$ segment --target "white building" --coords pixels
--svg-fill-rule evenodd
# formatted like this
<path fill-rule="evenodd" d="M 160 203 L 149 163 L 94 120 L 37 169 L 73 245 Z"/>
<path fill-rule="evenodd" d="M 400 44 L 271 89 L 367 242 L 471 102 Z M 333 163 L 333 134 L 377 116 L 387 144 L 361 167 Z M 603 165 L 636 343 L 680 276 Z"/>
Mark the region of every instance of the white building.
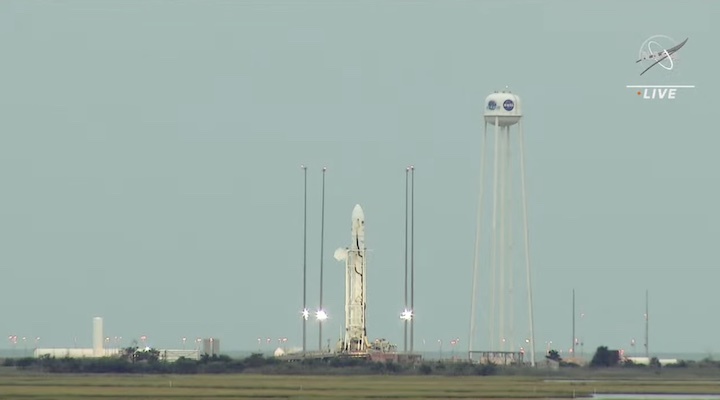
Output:
<path fill-rule="evenodd" d="M 117 348 L 107 349 L 102 349 L 102 353 L 98 354 L 95 348 L 37 348 L 34 352 L 34 357 L 39 358 L 45 356 L 53 358 L 87 358 L 110 357 L 121 355 L 122 350 Z M 174 362 L 183 357 L 187 359 L 199 360 L 199 350 L 163 349 L 158 349 L 159 355 L 161 361 Z"/>
<path fill-rule="evenodd" d="M 192 350 L 170 349 L 159 349 L 160 355 L 160 361 L 174 362 L 183 357 L 187 359 L 196 360 L 200 359 L 198 350 Z"/>
<path fill-rule="evenodd" d="M 115 348 L 113 349 L 102 349 L 99 354 L 95 348 L 37 348 L 34 352 L 34 357 L 38 358 L 40 357 L 47 356 L 55 358 L 93 358 L 113 356 L 120 353 L 120 349 Z"/>
<path fill-rule="evenodd" d="M 94 357 L 96 358 L 112 356 L 120 353 L 120 349 L 117 348 L 109 349 L 104 348 L 103 323 L 103 319 L 100 317 L 93 317 L 93 332 L 92 334 L 93 344 L 92 348 L 36 348 L 34 351 L 34 357 L 40 357 L 47 356 L 57 358 L 63 358 L 67 357 L 72 358 L 89 358 Z"/>
<path fill-rule="evenodd" d="M 626 360 L 631 360 L 634 364 L 639 365 L 649 365 L 650 363 L 651 358 L 647 357 L 625 357 Z M 658 359 L 660 365 L 663 366 L 675 364 L 679 363 L 678 359 Z"/>
<path fill-rule="evenodd" d="M 53 358 L 96 358 L 117 356 L 122 353 L 122 349 L 118 348 L 105 348 L 105 342 L 103 334 L 103 321 L 101 317 L 95 317 L 93 320 L 93 348 L 36 348 L 34 351 L 34 357 L 38 358 L 46 356 Z M 199 360 L 200 349 L 188 350 L 166 349 L 158 349 L 161 361 L 173 362 L 182 357 L 189 359 Z M 210 355 L 219 354 L 219 339 L 211 338 L 205 340 L 204 351 Z"/>

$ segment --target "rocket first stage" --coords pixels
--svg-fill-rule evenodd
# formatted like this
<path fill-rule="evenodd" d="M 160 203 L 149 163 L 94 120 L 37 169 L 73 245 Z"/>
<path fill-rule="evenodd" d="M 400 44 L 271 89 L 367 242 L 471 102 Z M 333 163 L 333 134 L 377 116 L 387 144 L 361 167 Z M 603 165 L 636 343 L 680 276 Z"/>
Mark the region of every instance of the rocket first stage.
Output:
<path fill-rule="evenodd" d="M 335 258 L 339 261 L 345 261 L 346 265 L 345 327 L 345 336 L 342 346 L 344 352 L 362 352 L 368 350 L 368 344 L 366 328 L 366 251 L 364 235 L 364 224 L 365 220 L 363 210 L 359 204 L 354 207 L 352 212 L 351 245 L 348 249 L 338 248 L 335 252 Z"/>

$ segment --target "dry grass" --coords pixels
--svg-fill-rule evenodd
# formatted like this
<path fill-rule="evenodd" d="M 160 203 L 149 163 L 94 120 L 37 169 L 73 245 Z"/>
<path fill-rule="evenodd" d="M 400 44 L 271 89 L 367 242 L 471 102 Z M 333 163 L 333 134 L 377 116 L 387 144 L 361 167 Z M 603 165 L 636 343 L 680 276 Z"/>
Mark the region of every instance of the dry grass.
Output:
<path fill-rule="evenodd" d="M 718 382 L 611 381 L 579 383 L 545 382 L 540 378 L 512 377 L 375 376 L 279 376 L 242 374 L 232 375 L 184 375 L 180 376 L 136 375 L 54 375 L 24 375 L 0 376 L 0 399 L 169 399 L 274 398 L 315 399 L 320 398 L 335 399 L 372 398 L 395 399 L 451 398 L 556 398 L 588 395 L 596 391 L 600 393 L 720 393 Z"/>

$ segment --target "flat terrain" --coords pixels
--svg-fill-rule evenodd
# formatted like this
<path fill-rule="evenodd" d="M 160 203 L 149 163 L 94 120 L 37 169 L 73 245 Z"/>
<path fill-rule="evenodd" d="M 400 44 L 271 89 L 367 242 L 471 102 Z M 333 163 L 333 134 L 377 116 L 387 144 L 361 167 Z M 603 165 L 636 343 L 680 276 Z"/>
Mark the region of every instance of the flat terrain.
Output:
<path fill-rule="evenodd" d="M 646 380 L 571 382 L 553 382 L 541 377 L 510 377 L 506 376 L 478 377 L 411 376 L 286 376 L 241 374 L 231 375 L 100 375 L 10 374 L 0 376 L 0 399 L 215 399 L 248 398 L 341 399 L 375 398 L 380 399 L 473 398 L 573 398 L 596 393 L 677 393 L 720 394 L 720 381 L 715 380 L 693 381 L 669 381 L 660 379 Z"/>

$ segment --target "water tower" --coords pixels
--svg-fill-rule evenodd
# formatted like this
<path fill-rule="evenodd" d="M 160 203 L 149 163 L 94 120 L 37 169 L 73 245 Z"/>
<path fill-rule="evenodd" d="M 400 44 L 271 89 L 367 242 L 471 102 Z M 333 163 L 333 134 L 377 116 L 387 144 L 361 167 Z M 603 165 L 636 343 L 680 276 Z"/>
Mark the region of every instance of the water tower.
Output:
<path fill-rule="evenodd" d="M 529 352 L 531 365 L 535 365 L 531 274 L 529 254 L 523 130 L 521 100 L 517 95 L 507 90 L 490 94 L 485 100 L 484 118 L 485 122 L 481 158 L 480 191 L 478 205 L 476 240 L 474 261 L 469 348 L 471 352 L 476 350 L 476 340 L 483 339 L 483 350 L 494 352 Z M 493 128 L 492 187 L 491 209 L 486 210 L 485 194 L 487 185 L 488 143 L 488 124 Z M 519 329 L 514 325 L 520 318 L 515 315 L 515 303 L 528 305 L 520 311 L 527 316 L 527 323 Z M 518 205 L 513 200 L 513 189 L 517 185 L 521 194 L 521 213 L 513 213 Z M 524 275 L 526 295 L 517 290 L 516 277 Z M 477 302 L 484 318 L 483 330 L 477 331 Z M 515 239 L 519 232 L 522 236 L 522 247 L 516 246 Z"/>

